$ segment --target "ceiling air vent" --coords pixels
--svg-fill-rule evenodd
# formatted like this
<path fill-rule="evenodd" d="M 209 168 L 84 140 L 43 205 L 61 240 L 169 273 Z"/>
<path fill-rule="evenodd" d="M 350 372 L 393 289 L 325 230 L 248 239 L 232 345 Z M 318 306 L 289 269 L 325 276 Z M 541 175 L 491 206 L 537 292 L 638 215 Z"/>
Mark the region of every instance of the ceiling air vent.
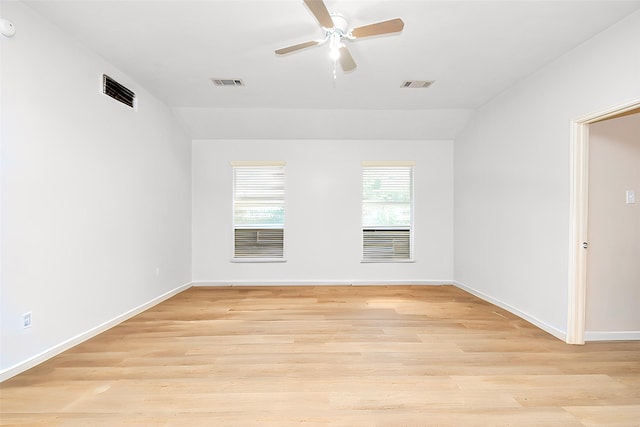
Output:
<path fill-rule="evenodd" d="M 217 86 L 244 86 L 244 82 L 240 79 L 218 79 L 212 78 L 213 83 Z"/>
<path fill-rule="evenodd" d="M 405 81 L 401 86 L 401 88 L 427 88 L 431 86 L 434 82 L 435 81 L 433 81 L 412 80 L 414 81 Z"/>
<path fill-rule="evenodd" d="M 136 97 L 134 92 L 117 82 L 105 74 L 103 74 L 103 93 L 120 102 L 134 109 L 134 105 Z"/>

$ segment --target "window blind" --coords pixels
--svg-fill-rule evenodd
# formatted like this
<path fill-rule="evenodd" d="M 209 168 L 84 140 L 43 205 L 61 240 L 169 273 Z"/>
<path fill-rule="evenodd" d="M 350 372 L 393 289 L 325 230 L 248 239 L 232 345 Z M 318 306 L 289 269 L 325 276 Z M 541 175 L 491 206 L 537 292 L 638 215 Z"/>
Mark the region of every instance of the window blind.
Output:
<path fill-rule="evenodd" d="M 404 229 L 392 230 L 390 229 L 363 229 L 363 260 L 398 260 L 411 258 L 410 245 L 410 229 Z"/>
<path fill-rule="evenodd" d="M 234 238 L 234 258 L 284 258 L 284 164 L 276 162 L 262 163 L 243 163 L 237 162 L 233 164 L 234 207 L 233 214 Z"/>
<path fill-rule="evenodd" d="M 395 162 L 386 164 L 381 162 L 368 162 L 363 164 L 363 189 L 362 212 L 363 236 L 363 261 L 383 261 L 406 260 L 411 259 L 413 195 L 413 164 L 408 162 Z"/>

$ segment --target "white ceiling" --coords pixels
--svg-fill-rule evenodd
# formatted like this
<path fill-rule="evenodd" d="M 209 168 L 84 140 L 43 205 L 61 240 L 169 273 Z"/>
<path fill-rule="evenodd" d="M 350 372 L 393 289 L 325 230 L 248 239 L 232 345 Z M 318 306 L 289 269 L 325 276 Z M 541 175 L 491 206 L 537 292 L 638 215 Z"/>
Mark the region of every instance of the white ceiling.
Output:
<path fill-rule="evenodd" d="M 322 37 L 323 33 L 314 17 L 301 0 L 190 0 L 94 1 L 28 0 L 27 4 L 108 60 L 170 106 L 178 109 L 242 109 L 473 110 L 511 85 L 640 8 L 640 0 L 554 1 L 545 0 L 531 1 L 325 0 L 328 10 L 345 15 L 353 27 L 398 17 L 405 21 L 402 33 L 346 42 L 359 68 L 349 73 L 338 72 L 335 81 L 327 44 L 281 57 L 274 54 L 274 49 Z M 400 89 L 401 83 L 408 79 L 436 80 L 429 89 Z M 210 78 L 240 78 L 246 87 L 215 87 Z"/>

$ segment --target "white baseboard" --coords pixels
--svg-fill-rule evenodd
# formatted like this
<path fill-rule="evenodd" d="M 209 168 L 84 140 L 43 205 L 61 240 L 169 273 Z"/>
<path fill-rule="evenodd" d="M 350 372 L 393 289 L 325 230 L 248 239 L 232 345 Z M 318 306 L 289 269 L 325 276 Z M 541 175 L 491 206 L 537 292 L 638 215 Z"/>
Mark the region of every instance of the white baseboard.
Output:
<path fill-rule="evenodd" d="M 214 287 L 247 286 L 396 286 L 419 285 L 417 286 L 427 285 L 431 286 L 436 285 L 452 285 L 455 283 L 451 280 L 413 280 L 391 281 L 375 281 L 357 280 L 353 281 L 343 280 L 303 280 L 293 281 L 271 280 L 269 281 L 195 281 L 191 283 L 195 287 L 205 287 L 209 286 Z"/>
<path fill-rule="evenodd" d="M 482 299 L 508 311 L 536 326 L 546 332 L 561 340 L 566 342 L 566 332 L 558 329 L 541 321 L 535 317 L 528 314 L 510 305 L 476 290 L 460 282 L 455 282 L 454 285 L 461 289 L 470 293 Z"/>
<path fill-rule="evenodd" d="M 586 342 L 597 341 L 617 341 L 636 340 L 640 340 L 640 331 L 585 331 L 584 338 Z"/>
<path fill-rule="evenodd" d="M 101 324 L 83 333 L 77 335 L 37 355 L 4 370 L 0 371 L 0 382 L 4 381 L 41 363 L 101 333 L 150 308 L 191 287 L 192 283 L 187 283 L 165 293 L 108 321 Z"/>

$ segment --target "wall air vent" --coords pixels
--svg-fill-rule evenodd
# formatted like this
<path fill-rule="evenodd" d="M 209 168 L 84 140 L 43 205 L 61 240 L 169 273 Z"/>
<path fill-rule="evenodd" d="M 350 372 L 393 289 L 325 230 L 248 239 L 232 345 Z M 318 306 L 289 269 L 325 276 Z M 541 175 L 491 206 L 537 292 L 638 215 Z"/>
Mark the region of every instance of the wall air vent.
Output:
<path fill-rule="evenodd" d="M 431 86 L 434 82 L 435 81 L 429 81 L 415 80 L 413 81 L 405 81 L 401 86 L 401 88 L 427 88 Z"/>
<path fill-rule="evenodd" d="M 220 79 L 212 78 L 213 83 L 217 86 L 245 86 L 243 80 L 239 79 Z"/>
<path fill-rule="evenodd" d="M 134 92 L 117 82 L 110 77 L 103 73 L 103 93 L 120 102 L 132 108 L 134 108 L 136 97 Z"/>

